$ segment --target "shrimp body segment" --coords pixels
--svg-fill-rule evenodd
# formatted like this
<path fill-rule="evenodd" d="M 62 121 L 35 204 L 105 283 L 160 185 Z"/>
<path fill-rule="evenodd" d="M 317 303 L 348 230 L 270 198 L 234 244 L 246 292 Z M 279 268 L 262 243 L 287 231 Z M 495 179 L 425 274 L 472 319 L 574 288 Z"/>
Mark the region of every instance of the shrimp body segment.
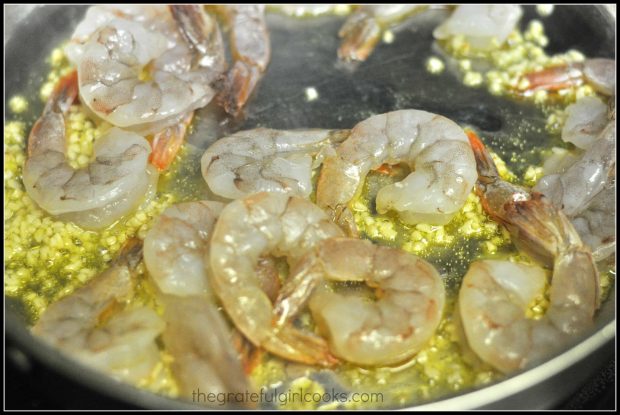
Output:
<path fill-rule="evenodd" d="M 337 357 L 361 365 L 388 365 L 401 362 L 418 352 L 427 342 L 434 333 L 441 319 L 445 300 L 445 289 L 439 273 L 430 263 L 399 249 L 374 245 L 370 241 L 350 238 L 331 238 L 319 243 L 292 271 L 294 281 L 300 278 L 296 275 L 301 273 L 307 278 L 333 282 L 362 282 L 375 291 L 376 301 L 357 295 L 344 295 L 321 287 L 310 297 L 309 306 L 320 331 L 329 339 L 330 349 Z"/>
<path fill-rule="evenodd" d="M 214 224 L 223 206 L 221 202 L 206 201 L 180 203 L 167 208 L 158 218 L 144 238 L 144 260 L 151 277 L 163 293 L 181 296 L 211 294 L 204 257 L 208 249 L 208 244 Z"/>
<path fill-rule="evenodd" d="M 28 140 L 28 157 L 24 166 L 23 179 L 27 193 L 41 208 L 53 215 L 62 215 L 62 219 L 71 220 L 81 226 L 97 229 L 108 226 L 130 211 L 136 208 L 154 188 L 158 175 L 154 168 L 148 166 L 148 158 L 151 150 L 148 142 L 141 135 L 115 128 L 111 129 L 95 142 L 93 161 L 85 168 L 75 169 L 69 164 L 66 154 L 67 147 L 66 142 L 64 112 L 69 108 L 67 96 L 76 96 L 69 92 L 75 82 L 75 72 L 60 81 L 42 115 L 32 129 Z"/>
<path fill-rule="evenodd" d="M 320 241 L 333 236 L 343 236 L 340 228 L 329 220 L 323 211 L 307 200 L 283 194 L 262 192 L 232 202 L 223 209 L 212 236 L 210 254 L 213 288 L 235 325 L 254 345 L 262 347 L 275 354 L 294 361 L 328 366 L 335 362 L 328 349 L 326 342 L 321 338 L 296 328 L 291 324 L 277 324 L 272 302 L 261 286 L 257 271 L 262 263 L 261 259 L 270 255 L 287 258 L 290 265 L 294 264 Z"/>
<path fill-rule="evenodd" d="M 444 39 L 456 35 L 463 35 L 473 48 L 483 50 L 487 50 L 502 44 L 513 30 L 516 26 L 522 15 L 522 8 L 518 5 L 496 4 L 496 5 L 486 4 L 482 5 L 458 5 L 449 18 L 436 28 L 433 34 L 436 39 Z"/>
<path fill-rule="evenodd" d="M 331 150 L 333 145 L 344 140 L 348 135 L 348 130 L 326 130 L 316 129 L 287 131 L 260 128 L 252 130 L 242 131 L 220 139 L 207 149 L 201 160 L 202 174 L 210 189 L 217 195 L 231 199 L 236 199 L 256 192 L 265 191 L 287 193 L 308 198 L 312 191 L 312 170 L 318 160 L 316 156 Z"/>
<path fill-rule="evenodd" d="M 371 117 L 357 124 L 351 131 L 350 137 L 337 148 L 336 155 L 326 158 L 317 184 L 317 204 L 331 212 L 341 212 L 361 189 L 367 173 L 383 164 L 407 163 L 412 171 L 403 181 L 386 186 L 378 192 L 376 202 L 378 212 L 384 213 L 390 210 L 396 211 L 402 220 L 408 223 L 446 224 L 464 204 L 476 181 L 476 166 L 473 154 L 464 131 L 452 121 L 442 116 L 419 110 L 400 110 Z"/>
<path fill-rule="evenodd" d="M 133 296 L 135 268 L 140 260 L 140 245 L 133 244 L 126 248 L 116 262 L 107 270 L 70 295 L 50 305 L 32 329 L 33 334 L 39 336 L 87 365 L 107 372 L 120 379 L 136 382 L 148 375 L 159 360 L 159 352 L 154 339 L 164 330 L 164 323 L 154 311 L 145 307 L 127 308 L 123 309 L 125 303 Z"/>
<path fill-rule="evenodd" d="M 558 324 L 553 320 L 554 313 L 562 304 L 553 304 L 542 319 L 537 320 L 526 318 L 527 309 L 535 301 L 536 297 L 543 294 L 546 282 L 546 272 L 540 267 L 504 261 L 485 260 L 473 262 L 463 280 L 459 296 L 458 307 L 467 339 L 471 348 L 480 358 L 503 372 L 507 373 L 522 368 L 545 357 L 552 352 L 559 349 L 569 337 L 567 332 L 563 332 L 561 319 L 557 315 Z M 554 284 L 559 284 L 571 281 L 554 281 Z"/>

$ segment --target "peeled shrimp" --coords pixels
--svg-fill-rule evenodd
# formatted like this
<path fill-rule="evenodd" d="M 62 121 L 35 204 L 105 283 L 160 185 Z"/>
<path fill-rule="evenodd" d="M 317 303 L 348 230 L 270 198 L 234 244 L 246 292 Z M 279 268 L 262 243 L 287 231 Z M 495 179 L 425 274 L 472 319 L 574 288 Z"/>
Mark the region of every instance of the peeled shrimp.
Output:
<path fill-rule="evenodd" d="M 615 147 L 616 143 L 616 130 L 615 121 L 610 121 L 584 155 L 564 172 L 560 174 L 554 174 L 543 177 L 533 189 L 546 195 L 554 205 L 562 209 L 567 216 L 571 217 L 583 211 L 593 198 L 609 183 L 614 174 L 616 159 Z"/>
<path fill-rule="evenodd" d="M 317 204 L 331 212 L 340 223 L 347 210 L 346 206 L 361 189 L 366 175 L 369 171 L 384 164 L 408 163 L 413 171 L 402 181 L 382 188 L 377 195 L 376 203 L 378 212 L 396 211 L 402 220 L 409 223 L 446 224 L 463 205 L 476 180 L 475 160 L 464 131 L 452 121 L 442 116 L 418 110 L 400 110 L 371 117 L 359 123 L 353 128 L 349 137 L 338 147 L 336 156 L 326 158 L 319 179 L 317 189 Z"/>
<path fill-rule="evenodd" d="M 147 164 L 151 146 L 144 138 L 136 134 L 116 128 L 112 128 L 95 142 L 93 160 L 87 167 L 77 170 L 70 166 L 66 157 L 66 144 L 64 115 L 77 94 L 76 76 L 74 72 L 62 78 L 47 104 L 42 115 L 33 126 L 28 141 L 28 157 L 23 168 L 23 180 L 27 193 L 40 207 L 49 213 L 74 222 L 81 226 L 96 229 L 106 227 L 137 207 L 153 190 L 159 174 Z"/>
<path fill-rule="evenodd" d="M 288 193 L 308 198 L 312 190 L 312 170 L 315 164 L 312 157 L 330 150 L 333 145 L 344 140 L 348 135 L 348 130 L 323 130 L 317 129 L 288 131 L 259 128 L 252 130 L 242 131 L 220 139 L 207 149 L 201 160 L 202 174 L 210 189 L 217 195 L 231 199 L 236 199 L 256 192 L 265 191 Z"/>
<path fill-rule="evenodd" d="M 429 6 L 417 4 L 412 5 L 400 4 L 389 4 L 387 5 L 363 5 L 358 7 L 354 11 L 347 19 L 337 35 L 343 39 L 338 52 L 339 58 L 348 61 L 365 61 L 372 52 L 380 38 L 383 32 L 386 28 L 399 22 L 412 14 L 425 9 Z"/>
<path fill-rule="evenodd" d="M 329 339 L 330 349 L 336 356 L 348 361 L 363 365 L 386 365 L 398 363 L 417 353 L 433 335 L 441 319 L 445 298 L 445 292 L 442 280 L 434 267 L 426 261 L 399 249 L 374 245 L 370 241 L 347 238 L 330 238 L 317 244 L 291 271 L 291 282 L 296 286 L 312 286 L 321 281 L 345 282 L 350 281 L 363 282 L 376 291 L 377 302 L 357 295 L 343 295 L 322 287 L 311 295 L 309 304 L 312 315 L 322 333 Z M 298 305 L 291 307 L 286 300 L 279 299 L 277 309 L 282 311 L 280 317 L 286 319 L 284 312 L 295 313 Z M 300 303 L 300 298 L 294 298 L 295 303 Z"/>
<path fill-rule="evenodd" d="M 223 45 L 217 23 L 198 6 L 177 6 L 163 6 L 95 6 L 90 8 L 84 21 L 78 26 L 66 51 L 71 62 L 77 66 L 79 79 L 81 101 L 98 116 L 116 126 L 133 129 L 143 134 L 154 133 L 179 122 L 188 112 L 206 105 L 216 94 L 211 84 L 225 69 L 226 65 Z"/>
<path fill-rule="evenodd" d="M 144 240 L 144 258 L 150 277 L 158 287 L 157 301 L 164 306 L 163 320 L 167 323 L 162 337 L 166 349 L 174 359 L 171 367 L 183 396 L 189 397 L 198 389 L 212 393 L 236 393 L 250 390 L 249 382 L 243 371 L 241 362 L 233 347 L 232 332 L 217 309 L 208 271 L 208 245 L 215 222 L 222 208 L 222 203 L 210 201 L 178 203 L 165 210 L 151 227 Z"/>
<path fill-rule="evenodd" d="M 232 334 L 213 302 L 203 295 L 183 296 L 164 295 L 159 298 L 165 309 L 163 317 L 167 324 L 162 337 L 166 349 L 174 359 L 171 366 L 182 396 L 189 397 L 198 390 L 210 393 L 245 393 L 253 390 L 245 373 L 240 360 L 233 346 L 231 338 Z M 248 402 L 243 406 L 250 406 Z"/>
<path fill-rule="evenodd" d="M 233 115 L 237 115 L 244 106 L 257 85 L 259 80 L 269 64 L 271 52 L 269 35 L 264 15 L 265 5 L 258 5 L 238 5 L 216 6 L 220 13 L 227 22 L 231 30 L 230 39 L 231 50 L 234 63 L 232 67 L 228 72 L 218 99 L 226 111 Z"/>
<path fill-rule="evenodd" d="M 223 206 L 222 203 L 210 201 L 179 203 L 168 208 L 158 217 L 144 239 L 144 260 L 150 275 L 163 293 L 182 296 L 191 295 L 207 294 L 211 292 L 205 267 L 204 258 L 213 226 Z"/>
<path fill-rule="evenodd" d="M 501 261 L 478 261 L 473 264 L 464 279 L 459 295 L 459 308 L 467 339 L 474 352 L 482 359 L 503 372 L 509 372 L 526 366 L 561 347 L 570 337 L 582 332 L 592 325 L 594 314 L 600 303 L 598 272 L 590 250 L 583 244 L 577 232 L 562 211 L 556 208 L 539 193 L 533 193 L 501 180 L 490 156 L 477 137 L 470 135 L 477 162 L 479 177 L 476 190 L 487 213 L 508 229 L 518 247 L 536 260 L 553 269 L 549 308 L 541 320 L 528 320 L 525 316 L 526 309 L 536 295 L 541 293 L 545 282 L 544 272 L 540 268 Z"/>
<path fill-rule="evenodd" d="M 611 121 L 587 151 L 571 165 L 561 172 L 547 175 L 541 178 L 535 186 L 534 190 L 541 192 L 558 208 L 563 210 L 570 219 L 582 238 L 591 248 L 597 261 L 603 259 L 615 252 L 615 228 L 614 224 L 615 210 L 614 196 L 615 190 L 615 121 Z"/>
<path fill-rule="evenodd" d="M 286 258 L 291 266 L 320 241 L 330 237 L 343 235 L 341 229 L 329 220 L 323 211 L 307 200 L 283 194 L 262 192 L 234 201 L 224 207 L 214 229 L 211 241 L 210 258 L 213 288 L 236 327 L 255 345 L 287 359 L 309 364 L 330 365 L 336 361 L 330 354 L 326 342 L 321 338 L 301 330 L 290 324 L 277 324 L 271 300 L 261 287 L 256 271 L 261 264 L 261 258 L 271 255 Z"/>
<path fill-rule="evenodd" d="M 149 375 L 159 360 L 159 352 L 154 339 L 164 330 L 164 323 L 153 310 L 143 307 L 121 309 L 133 296 L 134 279 L 133 274 L 140 258 L 140 245 L 132 242 L 110 268 L 70 295 L 50 305 L 32 329 L 33 333 L 87 365 L 106 372 L 117 378 L 130 381 L 135 383 Z"/>
<path fill-rule="evenodd" d="M 487 50 L 502 44 L 506 40 L 508 36 L 515 28 L 522 15 L 522 8 L 518 5 L 501 4 L 489 5 L 458 5 L 451 16 L 433 31 L 434 38 L 442 40 L 455 35 L 463 35 L 468 42 L 474 49 Z"/>

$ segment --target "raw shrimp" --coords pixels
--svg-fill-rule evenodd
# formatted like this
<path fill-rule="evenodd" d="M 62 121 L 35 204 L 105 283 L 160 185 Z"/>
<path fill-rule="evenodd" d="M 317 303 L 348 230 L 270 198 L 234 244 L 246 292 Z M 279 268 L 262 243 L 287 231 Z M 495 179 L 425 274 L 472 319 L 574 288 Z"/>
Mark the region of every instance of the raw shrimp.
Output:
<path fill-rule="evenodd" d="M 400 110 L 371 117 L 359 123 L 353 128 L 349 137 L 338 147 L 336 156 L 326 158 L 317 184 L 317 204 L 329 211 L 340 224 L 349 212 L 346 206 L 361 189 L 366 175 L 369 171 L 384 164 L 408 163 L 412 171 L 403 181 L 384 187 L 378 192 L 376 202 L 378 212 L 383 213 L 394 209 L 404 222 L 415 223 L 446 224 L 463 205 L 472 189 L 476 179 L 475 159 L 464 131 L 452 121 L 442 116 L 418 110 Z"/>
<path fill-rule="evenodd" d="M 219 102 L 229 114 L 237 115 L 244 106 L 257 85 L 268 65 L 271 52 L 269 35 L 264 15 L 265 5 L 228 5 L 226 6 L 217 6 L 217 9 L 227 22 L 230 28 L 230 44 L 234 64 L 227 74 L 218 98 Z"/>
<path fill-rule="evenodd" d="M 108 226 L 127 213 L 135 209 L 154 189 L 158 174 L 147 162 L 151 150 L 148 142 L 142 137 L 134 133 L 115 128 L 111 129 L 95 142 L 93 160 L 87 167 L 77 170 L 70 166 L 66 157 L 66 144 L 64 115 L 77 95 L 77 75 L 73 72 L 61 79 L 49 100 L 41 116 L 32 128 L 28 141 L 28 157 L 23 168 L 23 180 L 27 193 L 44 210 L 63 219 L 72 221 L 83 227 L 98 229 Z"/>
<path fill-rule="evenodd" d="M 592 250 L 593 256 L 596 261 L 600 261 L 615 253 L 616 243 L 616 226 L 615 221 L 616 217 L 615 180 L 593 198 L 584 210 L 571 218 L 571 221 L 578 232 L 581 238 Z"/>
<path fill-rule="evenodd" d="M 131 299 L 133 295 L 135 269 L 141 258 L 141 244 L 132 239 L 111 267 L 72 294 L 50 305 L 33 328 L 32 332 L 85 364 L 109 373 L 117 378 L 130 381 L 135 383 L 149 375 L 159 360 L 159 352 L 154 339 L 164 330 L 164 323 L 153 310 L 143 307 L 122 309 L 125 303 Z"/>
<path fill-rule="evenodd" d="M 594 197 L 610 182 L 614 175 L 616 160 L 616 128 L 615 121 L 610 121 L 584 155 L 564 172 L 560 174 L 554 174 L 543 177 L 533 189 L 546 195 L 555 206 L 562 209 L 567 216 L 571 217 L 583 211 Z"/>
<path fill-rule="evenodd" d="M 171 366 L 182 396 L 190 397 L 198 390 L 210 393 L 242 393 L 251 392 L 252 388 L 245 374 L 240 360 L 233 346 L 230 330 L 212 300 L 204 296 L 184 296 L 165 295 L 158 297 L 165 308 L 163 319 L 168 323 L 162 337 L 166 349 L 174 359 Z M 238 406 L 250 406 L 250 402 L 240 401 Z"/>
<path fill-rule="evenodd" d="M 217 195 L 231 199 L 235 199 L 261 191 L 284 192 L 308 198 L 312 190 L 312 170 L 322 158 L 318 156 L 313 163 L 313 157 L 332 150 L 332 146 L 344 140 L 348 136 L 349 130 L 325 130 L 317 129 L 288 131 L 259 128 L 252 130 L 242 131 L 216 141 L 204 154 L 201 160 L 202 174 L 210 189 Z"/>
<path fill-rule="evenodd" d="M 608 123 L 608 106 L 596 97 L 585 97 L 578 100 L 575 104 L 570 105 L 565 109 L 568 115 L 561 134 L 562 139 L 566 142 L 569 142 L 582 149 L 586 150 L 591 147 L 594 142 Z"/>
<path fill-rule="evenodd" d="M 615 190 L 615 165 L 616 161 L 615 144 L 615 121 L 611 121 L 587 151 L 562 172 L 547 175 L 541 178 L 535 186 L 534 190 L 541 192 L 558 208 L 563 210 L 565 214 L 569 217 L 582 238 L 591 248 L 597 261 L 605 258 L 615 252 L 615 228 L 614 224 L 615 208 L 613 197 Z"/>
<path fill-rule="evenodd" d="M 476 157 L 479 176 L 476 188 L 485 211 L 508 229 L 517 245 L 530 256 L 545 265 L 553 268 L 549 307 L 543 319 L 538 321 L 525 319 L 525 310 L 534 297 L 541 292 L 545 282 L 544 272 L 538 268 L 501 261 L 480 261 L 473 264 L 464 279 L 459 296 L 459 308 L 468 342 L 479 357 L 500 370 L 507 372 L 524 367 L 540 357 L 556 350 L 569 338 L 592 326 L 594 314 L 600 303 L 598 272 L 590 250 L 583 244 L 577 232 L 562 211 L 556 208 L 539 193 L 530 193 L 526 190 L 501 180 L 492 159 L 482 143 L 473 133 L 469 135 Z"/>
<path fill-rule="evenodd" d="M 336 362 L 330 354 L 327 343 L 321 338 L 296 328 L 291 324 L 277 324 L 271 300 L 261 288 L 256 272 L 261 258 L 270 255 L 286 257 L 291 265 L 295 264 L 300 258 L 321 240 L 335 236 L 343 236 L 340 228 L 329 220 L 325 213 L 315 205 L 302 198 L 283 194 L 262 192 L 232 202 L 224 208 L 215 226 L 211 241 L 210 258 L 213 288 L 237 328 L 255 345 L 287 359 L 309 364 L 330 365 Z"/>
<path fill-rule="evenodd" d="M 434 30 L 433 34 L 436 39 L 442 40 L 454 35 L 463 35 L 472 48 L 480 50 L 488 50 L 501 45 L 515 28 L 522 15 L 522 8 L 518 5 L 501 4 L 489 5 L 485 4 L 483 5 L 459 5 L 447 20 Z"/>
<path fill-rule="evenodd" d="M 615 60 L 600 58 L 595 58 L 591 59 L 587 59 L 583 62 L 574 63 L 552 67 L 539 71 L 526 74 L 523 78 L 528 81 L 522 91 L 525 94 L 531 94 L 537 90 L 542 89 L 552 91 L 566 88 L 572 86 L 587 83 L 593 87 L 596 91 L 608 96 L 615 95 L 616 74 L 615 69 Z"/>
<path fill-rule="evenodd" d="M 95 6 L 89 9 L 85 20 L 78 26 L 66 51 L 72 63 L 76 64 L 78 71 L 81 101 L 98 116 L 116 126 L 133 129 L 144 134 L 154 133 L 177 123 L 191 111 L 204 106 L 214 97 L 215 91 L 210 84 L 226 69 L 224 49 L 217 22 L 198 6 L 174 5 L 169 8 L 165 6 Z"/>
<path fill-rule="evenodd" d="M 158 287 L 157 301 L 165 307 L 163 317 L 167 324 L 163 338 L 166 349 L 173 357 L 172 369 L 183 396 L 189 397 L 198 389 L 212 393 L 242 392 L 251 390 L 239 357 L 235 352 L 233 337 L 234 329 L 230 329 L 217 309 L 208 271 L 208 245 L 215 222 L 223 206 L 221 202 L 207 201 L 179 203 L 166 209 L 152 226 L 144 239 L 144 259 L 151 278 Z"/>
<path fill-rule="evenodd" d="M 311 294 L 309 304 L 312 315 L 322 333 L 329 339 L 330 349 L 335 355 L 345 360 L 362 365 L 389 365 L 403 361 L 418 352 L 432 336 L 440 322 L 445 300 L 445 290 L 442 280 L 435 268 L 427 262 L 400 249 L 373 245 L 370 241 L 350 238 L 330 238 L 317 244 L 291 271 L 291 281 L 295 287 L 304 286 L 310 287 L 322 281 L 344 282 L 349 281 L 363 282 L 376 292 L 377 301 L 373 303 L 370 299 L 355 295 L 342 295 L 322 287 Z M 286 313 L 296 314 L 295 306 L 289 306 L 286 299 L 277 302 L 280 318 L 287 319 Z M 299 303 L 301 299 L 295 298 L 293 303 Z"/>
<path fill-rule="evenodd" d="M 204 261 L 204 257 L 207 252 L 208 243 L 215 222 L 223 206 L 221 202 L 207 201 L 200 201 L 176 204 L 166 209 L 156 220 L 144 239 L 144 260 L 150 275 L 163 293 L 181 296 L 207 294 L 211 293 Z"/>
<path fill-rule="evenodd" d="M 365 61 L 372 52 L 385 29 L 401 21 L 412 14 L 416 13 L 428 8 L 428 5 L 414 4 L 415 5 L 397 4 L 389 4 L 387 5 L 363 5 L 358 7 L 347 19 L 338 34 L 342 41 L 341 45 L 338 51 L 339 58 L 348 61 Z"/>

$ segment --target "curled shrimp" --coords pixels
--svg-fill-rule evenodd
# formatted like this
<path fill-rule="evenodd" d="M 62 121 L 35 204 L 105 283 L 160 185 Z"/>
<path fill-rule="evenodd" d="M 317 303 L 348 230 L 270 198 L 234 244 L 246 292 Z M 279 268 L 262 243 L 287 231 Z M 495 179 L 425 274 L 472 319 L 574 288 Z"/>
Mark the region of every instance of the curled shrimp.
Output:
<path fill-rule="evenodd" d="M 135 269 L 141 258 L 141 245 L 133 239 L 124 249 L 119 257 L 108 269 L 68 296 L 50 305 L 32 329 L 33 333 L 56 347 L 87 365 L 106 372 L 117 378 L 130 381 L 135 383 L 149 375 L 159 359 L 159 352 L 154 339 L 164 330 L 164 323 L 154 311 L 145 307 L 123 308 L 133 295 Z"/>
<path fill-rule="evenodd" d="M 261 191 L 282 192 L 308 198 L 312 190 L 312 171 L 320 157 L 313 161 L 313 157 L 331 150 L 333 145 L 343 141 L 348 135 L 348 130 L 325 130 L 317 129 L 288 131 L 259 128 L 252 130 L 242 131 L 220 139 L 207 149 L 201 160 L 202 174 L 212 192 L 226 198 L 234 199 Z"/>
<path fill-rule="evenodd" d="M 408 16 L 426 9 L 429 5 L 420 5 L 390 4 L 388 5 L 363 5 L 358 7 L 354 11 L 347 19 L 340 30 L 338 34 L 342 41 L 338 51 L 339 58 L 348 61 L 365 61 L 372 52 L 385 29 L 401 21 Z"/>
<path fill-rule="evenodd" d="M 374 245 L 366 240 L 347 238 L 331 238 L 320 242 L 291 270 L 291 281 L 295 287 L 306 286 L 306 297 L 291 296 L 284 290 L 283 295 L 277 302 L 277 311 L 281 319 L 288 319 L 311 293 L 309 304 L 312 315 L 322 333 L 329 339 L 330 349 L 336 356 L 348 361 L 363 365 L 386 365 L 398 363 L 417 353 L 433 335 L 441 320 L 445 299 L 444 285 L 436 269 L 426 261 L 399 249 Z M 360 295 L 343 295 L 321 287 L 314 292 L 309 288 L 323 281 L 340 282 L 354 281 L 363 282 L 374 290 L 377 298 L 375 303 Z"/>
<path fill-rule="evenodd" d="M 144 134 L 154 133 L 179 122 L 188 112 L 206 105 L 216 94 L 211 84 L 225 69 L 226 65 L 223 45 L 217 23 L 198 6 L 173 5 L 169 8 L 165 6 L 97 6 L 90 8 L 84 21 L 78 26 L 70 44 L 66 49 L 69 59 L 77 66 L 81 101 L 98 116 L 116 126 L 133 129 Z"/>
<path fill-rule="evenodd" d="M 531 193 L 524 189 L 501 180 L 492 159 L 482 143 L 473 133 L 469 135 L 476 158 L 479 177 L 476 188 L 485 211 L 509 230 L 516 245 L 532 258 L 553 269 L 549 307 L 543 319 L 536 321 L 526 319 L 525 314 L 528 304 L 544 287 L 545 278 L 543 270 L 529 266 L 512 264 L 505 261 L 480 261 L 473 264 L 465 277 L 459 294 L 460 312 L 468 342 L 478 356 L 500 370 L 507 372 L 524 367 L 540 357 L 556 350 L 568 339 L 591 326 L 594 314 L 600 303 L 598 272 L 590 250 L 582 242 L 577 232 L 563 212 L 555 207 L 540 193 Z"/>
<path fill-rule="evenodd" d="M 145 264 L 151 277 L 163 293 L 181 296 L 206 294 L 210 293 L 209 284 L 204 262 L 204 256 L 207 251 L 208 242 L 215 222 L 223 206 L 221 202 L 205 201 L 176 204 L 166 209 L 157 219 L 146 235 L 144 241 L 144 256 Z"/>
<path fill-rule="evenodd" d="M 237 115 L 246 103 L 269 64 L 271 52 L 269 35 L 264 15 L 265 5 L 230 5 L 226 6 L 217 6 L 218 10 L 230 27 L 231 32 L 230 37 L 231 50 L 234 63 L 226 75 L 221 92 L 218 96 L 218 100 L 228 114 Z"/>
<path fill-rule="evenodd" d="M 337 148 L 336 155 L 325 159 L 319 178 L 317 188 L 317 204 L 326 209 L 341 223 L 347 218 L 347 205 L 361 189 L 367 172 L 384 164 L 408 163 L 412 171 L 403 181 L 384 187 L 378 192 L 376 202 L 378 212 L 396 211 L 402 220 L 409 223 L 446 224 L 463 205 L 476 180 L 475 160 L 464 131 L 452 121 L 442 116 L 418 110 L 400 110 L 371 117 L 357 124 L 351 131 L 350 137 Z"/>
<path fill-rule="evenodd" d="M 504 42 L 516 26 L 522 15 L 522 10 L 519 5 L 501 4 L 485 4 L 481 5 L 458 5 L 451 16 L 433 31 L 434 38 L 442 40 L 455 35 L 463 35 L 467 41 L 474 49 L 487 50 L 496 47 Z"/>
<path fill-rule="evenodd" d="M 153 192 L 158 175 L 156 171 L 147 164 L 150 151 L 149 143 L 140 135 L 117 128 L 113 128 L 99 138 L 94 147 L 93 161 L 86 168 L 76 169 L 70 166 L 66 155 L 65 114 L 77 95 L 77 74 L 72 72 L 61 79 L 51 96 L 41 116 L 32 128 L 28 140 L 28 156 L 23 169 L 23 180 L 27 193 L 41 208 L 53 215 L 59 215 L 63 219 L 72 221 L 83 227 L 98 229 L 108 226 L 135 208 Z"/>
<path fill-rule="evenodd" d="M 309 364 L 330 365 L 335 362 L 325 341 L 321 338 L 299 329 L 288 323 L 278 324 L 272 302 L 262 288 L 255 271 L 261 265 L 261 258 L 271 255 L 286 257 L 289 263 L 294 264 L 307 252 L 321 240 L 342 234 L 340 228 L 329 220 L 323 211 L 307 200 L 297 197 L 283 194 L 262 192 L 232 202 L 223 209 L 214 229 L 211 241 L 210 258 L 213 288 L 236 327 L 255 345 L 284 358 Z"/>
<path fill-rule="evenodd" d="M 615 94 L 615 60 L 600 58 L 593 58 L 580 62 L 557 66 L 530 73 L 524 75 L 524 79 L 528 81 L 522 92 L 527 95 L 541 89 L 553 91 L 587 83 L 600 93 L 610 96 Z"/>

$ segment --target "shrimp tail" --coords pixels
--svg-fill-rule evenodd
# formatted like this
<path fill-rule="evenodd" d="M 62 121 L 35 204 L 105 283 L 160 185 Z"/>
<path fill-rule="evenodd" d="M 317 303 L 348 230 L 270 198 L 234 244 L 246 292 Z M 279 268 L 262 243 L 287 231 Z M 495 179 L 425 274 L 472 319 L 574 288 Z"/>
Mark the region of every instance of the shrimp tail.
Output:
<path fill-rule="evenodd" d="M 273 325 L 280 326 L 291 322 L 298 313 L 301 308 L 306 305 L 310 297 L 318 285 L 322 280 L 322 273 L 316 271 L 316 263 L 318 260 L 316 253 L 312 252 L 304 257 L 291 272 L 293 276 L 287 280 L 282 287 L 274 304 L 274 316 Z"/>
<path fill-rule="evenodd" d="M 171 5 L 169 7 L 172 14 L 179 27 L 181 33 L 192 48 L 199 48 L 202 43 L 203 43 L 205 34 L 210 33 L 210 29 L 208 26 L 212 23 L 211 20 L 203 18 L 205 14 L 201 11 L 201 6 L 197 5 Z"/>
<path fill-rule="evenodd" d="M 567 252 L 583 245 L 578 234 L 571 223 L 562 211 L 553 206 L 543 194 L 536 192 L 532 192 L 531 199 L 506 203 L 506 212 L 511 221 L 506 224 L 514 238 L 516 244 L 534 258 L 543 263 L 550 266 L 554 258 L 558 257 L 563 252 Z"/>
<path fill-rule="evenodd" d="M 259 365 L 264 355 L 264 350 L 255 346 L 250 342 L 237 330 L 233 330 L 231 337 L 231 339 L 233 346 L 238 352 L 244 372 L 247 375 L 251 374 L 254 369 Z"/>
<path fill-rule="evenodd" d="M 364 12 L 359 12 L 353 14 L 345 23 L 338 34 L 343 40 L 338 50 L 338 58 L 348 61 L 365 61 L 372 52 L 379 40 L 381 33 L 381 29 L 375 18 Z"/>
<path fill-rule="evenodd" d="M 289 325 L 283 327 L 278 331 L 276 336 L 273 336 L 266 341 L 270 345 L 269 349 L 276 347 L 281 351 L 281 356 L 292 360 L 311 365 L 318 365 L 326 367 L 332 367 L 340 361 L 330 353 L 327 342 L 321 337 L 305 333 Z"/>
<path fill-rule="evenodd" d="M 469 129 L 465 131 L 468 138 L 475 157 L 479 180 L 484 183 L 495 181 L 499 178 L 499 173 L 490 154 L 481 140 L 475 132 Z"/>
<path fill-rule="evenodd" d="M 130 271 L 134 271 L 142 260 L 143 256 L 143 242 L 139 238 L 135 237 L 128 240 L 122 247 L 118 257 L 113 261 L 112 265 L 126 265 Z"/>
<path fill-rule="evenodd" d="M 223 79 L 222 86 L 222 90 L 218 96 L 218 103 L 223 106 L 226 112 L 234 116 L 238 115 L 240 111 L 245 105 L 250 96 L 256 87 L 263 71 L 257 66 L 249 62 L 238 60 Z"/>
<path fill-rule="evenodd" d="M 68 74 L 60 78 L 47 102 L 42 115 L 34 124 L 29 135 L 28 141 L 27 152 L 29 157 L 34 155 L 47 149 L 55 149 L 58 151 L 63 151 L 65 147 L 65 135 L 64 116 L 78 96 L 78 79 L 77 70 L 73 70 Z"/>
<path fill-rule="evenodd" d="M 191 48 L 197 51 L 196 58 L 198 60 L 197 65 L 213 68 L 215 73 L 225 70 L 226 66 L 226 62 L 221 57 L 223 49 L 222 36 L 216 21 L 212 16 L 206 13 L 200 5 L 193 4 L 191 5 L 173 5 L 169 6 L 171 13 L 179 28 L 180 32 Z"/>
<path fill-rule="evenodd" d="M 68 111 L 70 107 L 75 101 L 78 96 L 79 86 L 77 69 L 75 69 L 61 78 L 60 78 L 53 91 L 46 105 L 44 112 L 51 111 L 57 112 L 64 114 Z"/>
<path fill-rule="evenodd" d="M 181 122 L 166 128 L 162 131 L 154 135 L 152 143 L 152 151 L 149 157 L 149 162 L 157 168 L 160 172 L 168 169 L 168 168 L 174 160 L 183 143 L 189 127 L 193 118 L 193 111 L 185 115 Z"/>
<path fill-rule="evenodd" d="M 576 64 L 557 66 L 530 73 L 524 75 L 524 79 L 527 80 L 527 86 L 520 91 L 526 94 L 539 90 L 555 91 L 575 85 L 580 85 L 583 81 L 582 65 Z"/>

